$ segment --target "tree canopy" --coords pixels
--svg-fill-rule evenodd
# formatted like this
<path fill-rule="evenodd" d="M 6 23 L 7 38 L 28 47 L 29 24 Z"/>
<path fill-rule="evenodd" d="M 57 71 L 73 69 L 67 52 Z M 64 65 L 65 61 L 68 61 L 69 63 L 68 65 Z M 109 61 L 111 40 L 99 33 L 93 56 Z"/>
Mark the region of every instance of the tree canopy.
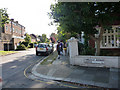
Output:
<path fill-rule="evenodd" d="M 25 41 L 28 42 L 29 45 L 31 42 L 31 38 L 29 34 L 26 34 Z"/>
<path fill-rule="evenodd" d="M 116 20 L 120 20 L 120 18 L 118 17 L 120 13 L 120 2 L 108 2 L 110 3 L 102 2 L 78 2 L 80 3 L 72 2 L 58 2 L 57 4 L 53 5 L 51 5 L 51 8 L 50 17 L 54 19 L 54 23 L 59 23 L 59 26 L 65 30 L 67 32 L 75 32 L 81 34 L 81 30 L 82 31 L 97 43 L 96 54 L 97 55 L 101 54 L 100 53 L 100 42 L 102 38 L 103 33 L 105 29 L 110 29 L 110 28 L 114 23 Z M 98 37 L 95 37 L 95 34 L 98 34 Z M 98 30 L 95 26 L 100 27 Z"/>
<path fill-rule="evenodd" d="M 47 36 L 46 38 L 46 34 L 42 34 L 42 42 L 46 42 Z"/>
<path fill-rule="evenodd" d="M 4 27 L 4 24 L 7 23 L 8 23 L 9 17 L 7 13 L 7 9 L 5 7 L 4 9 L 0 9 L 0 27 Z"/>

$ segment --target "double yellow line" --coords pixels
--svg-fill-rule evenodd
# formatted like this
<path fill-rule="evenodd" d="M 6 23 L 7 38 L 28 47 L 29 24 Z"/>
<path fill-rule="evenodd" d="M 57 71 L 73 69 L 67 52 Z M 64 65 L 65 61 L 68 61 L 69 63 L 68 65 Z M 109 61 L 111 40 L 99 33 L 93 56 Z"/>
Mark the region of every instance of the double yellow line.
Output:
<path fill-rule="evenodd" d="M 30 78 L 28 78 L 27 74 L 26 73 L 26 72 L 31 66 L 40 61 L 44 59 L 46 57 L 41 57 L 43 58 L 39 60 L 34 63 L 33 63 L 26 68 L 25 68 L 24 72 L 24 76 L 29 79 L 33 80 L 39 82 L 43 82 L 47 84 L 52 84 L 49 82 L 43 81 Z M 71 88 L 79 88 L 77 87 L 68 85 L 60 84 L 60 86 L 63 86 Z"/>

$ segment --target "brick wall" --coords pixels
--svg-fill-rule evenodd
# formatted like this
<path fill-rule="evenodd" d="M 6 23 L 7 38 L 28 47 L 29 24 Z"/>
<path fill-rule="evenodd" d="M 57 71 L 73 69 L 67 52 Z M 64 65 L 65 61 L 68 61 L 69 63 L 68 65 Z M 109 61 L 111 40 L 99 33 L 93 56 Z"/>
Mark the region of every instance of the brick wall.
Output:
<path fill-rule="evenodd" d="M 0 35 L 0 50 L 4 50 L 7 44 L 9 46 L 8 44 L 10 44 L 10 48 L 15 49 L 15 44 L 17 46 L 20 41 L 22 41 L 20 42 L 24 41 L 24 39 L 19 37 L 23 37 L 25 33 L 25 27 L 19 24 L 18 21 L 14 21 L 12 18 L 11 21 L 7 24 L 5 24 L 4 29 L 3 28 L 4 32 L 1 32 Z M 14 36 L 16 37 L 13 37 Z"/>
<path fill-rule="evenodd" d="M 4 50 L 4 44 L 13 44 L 12 41 L 12 35 L 11 34 L 1 33 L 0 48 L 0 50 Z M 12 46 L 11 48 L 13 48 Z"/>
<path fill-rule="evenodd" d="M 0 41 L 0 50 L 4 50 L 3 44 L 1 40 Z"/>
<path fill-rule="evenodd" d="M 11 34 L 1 33 L 1 40 L 6 41 L 4 40 L 8 41 L 12 40 L 12 35 Z"/>
<path fill-rule="evenodd" d="M 17 20 L 16 22 L 12 20 L 13 21 L 11 21 L 7 24 L 5 24 L 4 30 L 6 34 L 12 34 L 14 36 L 18 36 L 19 37 L 24 36 L 25 32 L 25 27 L 19 24 Z"/>
<path fill-rule="evenodd" d="M 24 36 L 25 32 L 25 27 L 23 25 L 22 28 L 21 36 Z"/>
<path fill-rule="evenodd" d="M 11 26 L 10 22 L 9 24 L 5 24 L 4 29 L 4 33 L 8 34 L 12 34 Z"/>

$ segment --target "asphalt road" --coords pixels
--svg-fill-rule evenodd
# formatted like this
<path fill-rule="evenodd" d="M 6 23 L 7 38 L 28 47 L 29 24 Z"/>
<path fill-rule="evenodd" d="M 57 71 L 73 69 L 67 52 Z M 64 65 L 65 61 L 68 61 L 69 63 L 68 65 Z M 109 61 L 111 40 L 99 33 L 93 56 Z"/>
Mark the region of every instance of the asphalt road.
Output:
<path fill-rule="evenodd" d="M 36 56 L 35 53 L 35 49 L 29 49 L 31 50 L 23 51 L 19 51 L 18 53 L 10 55 L 0 57 L 0 61 L 2 58 L 2 62 L 0 62 L 1 65 L 2 63 L 2 88 L 68 88 L 68 84 L 67 87 L 64 83 L 64 85 L 61 83 L 56 81 L 48 80 L 40 78 L 38 79 L 40 80 L 35 80 L 27 78 L 24 74 L 24 70 L 29 66 L 39 60 L 39 61 L 44 57 L 46 56 Z M 26 72 L 26 73 L 28 76 L 29 77 L 33 75 L 31 75 L 31 71 L 32 65 Z"/>

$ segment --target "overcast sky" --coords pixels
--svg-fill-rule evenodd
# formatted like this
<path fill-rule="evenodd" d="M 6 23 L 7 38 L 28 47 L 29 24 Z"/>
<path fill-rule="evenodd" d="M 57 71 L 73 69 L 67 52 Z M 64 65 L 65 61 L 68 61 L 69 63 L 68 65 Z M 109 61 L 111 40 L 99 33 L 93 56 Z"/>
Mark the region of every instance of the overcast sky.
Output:
<path fill-rule="evenodd" d="M 49 24 L 51 20 L 49 18 L 47 14 L 47 12 L 50 12 L 50 7 L 51 3 L 53 3 L 56 1 L 52 0 L 0 0 L 0 8 L 8 8 L 8 12 L 10 19 L 12 18 L 16 21 L 17 21 L 22 25 L 26 27 L 26 32 L 28 32 L 30 34 L 34 33 L 35 34 L 40 35 L 44 33 L 48 35 L 46 36 L 49 37 L 49 35 L 53 32 L 57 32 L 55 31 L 56 29 L 56 27 L 55 26 L 51 26 L 47 25 Z"/>

